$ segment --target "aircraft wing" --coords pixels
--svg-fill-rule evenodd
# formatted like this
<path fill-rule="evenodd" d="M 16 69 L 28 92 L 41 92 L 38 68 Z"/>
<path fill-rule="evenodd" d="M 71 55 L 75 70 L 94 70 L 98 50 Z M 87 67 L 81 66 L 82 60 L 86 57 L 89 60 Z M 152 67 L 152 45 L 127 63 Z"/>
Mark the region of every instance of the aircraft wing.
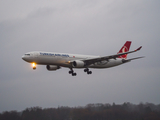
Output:
<path fill-rule="evenodd" d="M 100 61 L 107 60 L 108 61 L 110 59 L 115 59 L 120 56 L 123 55 L 135 52 L 139 51 L 142 47 L 141 45 L 140 47 L 135 50 L 127 52 L 116 54 L 107 56 L 94 58 L 83 60 L 81 61 L 84 61 L 86 66 L 93 64 L 97 62 L 102 62 Z"/>

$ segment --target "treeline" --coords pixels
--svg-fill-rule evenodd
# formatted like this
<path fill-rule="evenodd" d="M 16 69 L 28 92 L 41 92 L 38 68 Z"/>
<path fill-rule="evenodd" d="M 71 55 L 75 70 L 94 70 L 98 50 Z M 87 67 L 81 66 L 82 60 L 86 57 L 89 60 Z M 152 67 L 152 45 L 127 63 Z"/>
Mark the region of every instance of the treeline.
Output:
<path fill-rule="evenodd" d="M 114 103 L 112 105 L 110 104 L 102 104 L 99 103 L 95 104 L 89 104 L 84 107 L 64 107 L 64 106 L 56 108 L 47 108 L 43 109 L 40 107 L 35 107 L 27 108 L 24 110 L 20 112 L 14 111 L 9 111 L 11 112 L 6 111 L 2 113 L 0 113 L 0 120 L 160 120 L 160 103 L 159 105 L 155 105 L 151 103 L 144 103 L 146 104 L 141 103 L 137 105 L 136 105 L 129 103 L 125 103 L 121 105 L 118 105 Z"/>

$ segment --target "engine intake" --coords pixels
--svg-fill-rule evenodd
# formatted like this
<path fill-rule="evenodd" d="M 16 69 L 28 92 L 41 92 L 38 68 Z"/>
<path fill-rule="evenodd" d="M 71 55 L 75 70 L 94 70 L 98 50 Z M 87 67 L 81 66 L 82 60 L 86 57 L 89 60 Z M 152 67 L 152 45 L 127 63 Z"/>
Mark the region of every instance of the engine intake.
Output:
<path fill-rule="evenodd" d="M 47 70 L 52 71 L 59 69 L 60 69 L 60 66 L 52 65 L 47 65 L 46 68 Z"/>
<path fill-rule="evenodd" d="M 80 68 L 84 67 L 85 63 L 83 61 L 77 60 L 75 61 L 73 61 L 72 66 L 76 68 Z"/>

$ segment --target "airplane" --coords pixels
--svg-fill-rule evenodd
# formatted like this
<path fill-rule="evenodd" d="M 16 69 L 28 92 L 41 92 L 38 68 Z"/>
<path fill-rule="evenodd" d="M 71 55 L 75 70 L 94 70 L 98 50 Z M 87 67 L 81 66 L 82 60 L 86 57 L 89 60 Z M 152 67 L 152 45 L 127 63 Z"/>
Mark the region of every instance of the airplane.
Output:
<path fill-rule="evenodd" d="M 139 51 L 142 47 L 141 45 L 138 49 L 131 51 L 129 51 L 131 43 L 131 41 L 126 41 L 126 42 L 117 54 L 106 56 L 101 57 L 99 56 L 84 55 L 76 54 L 61 53 L 53 52 L 49 52 L 37 51 L 29 52 L 23 55 L 22 58 L 25 61 L 31 63 L 34 70 L 36 69 L 36 65 L 46 65 L 46 69 L 49 71 L 54 71 L 59 69 L 62 67 L 66 67 L 70 69 L 69 74 L 73 75 L 71 76 L 75 76 L 78 74 L 76 73 L 75 73 L 73 69 L 78 68 L 83 68 L 85 73 L 86 72 L 88 75 L 93 73 L 88 69 L 90 68 L 97 68 L 99 69 L 112 67 L 120 65 L 131 61 L 137 59 L 142 58 L 144 57 L 139 57 L 128 59 L 127 60 L 127 55 L 131 53 Z"/>

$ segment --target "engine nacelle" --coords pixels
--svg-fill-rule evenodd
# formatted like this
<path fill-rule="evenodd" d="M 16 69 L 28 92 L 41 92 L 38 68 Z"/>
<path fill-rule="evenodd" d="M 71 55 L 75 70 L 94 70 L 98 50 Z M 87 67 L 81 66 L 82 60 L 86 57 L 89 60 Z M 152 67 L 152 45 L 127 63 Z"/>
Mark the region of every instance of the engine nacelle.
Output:
<path fill-rule="evenodd" d="M 47 70 L 52 71 L 59 69 L 60 69 L 60 67 L 55 65 L 48 65 L 46 66 Z"/>
<path fill-rule="evenodd" d="M 80 68 L 84 67 L 85 63 L 83 61 L 77 60 L 75 61 L 73 61 L 72 66 L 76 68 Z"/>

